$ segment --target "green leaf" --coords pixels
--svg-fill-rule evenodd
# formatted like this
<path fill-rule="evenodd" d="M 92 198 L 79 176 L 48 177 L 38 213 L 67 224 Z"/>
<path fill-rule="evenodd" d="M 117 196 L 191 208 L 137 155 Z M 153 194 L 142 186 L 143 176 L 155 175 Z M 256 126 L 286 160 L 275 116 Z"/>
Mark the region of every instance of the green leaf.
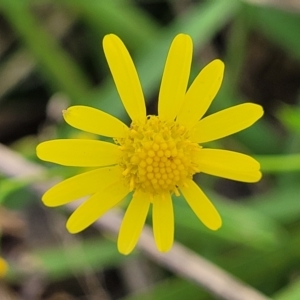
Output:
<path fill-rule="evenodd" d="M 72 10 L 76 12 L 78 17 L 83 19 L 99 36 L 99 52 L 101 52 L 100 46 L 103 33 L 113 33 L 119 35 L 126 43 L 134 48 L 139 48 L 140 46 L 147 47 L 151 45 L 151 40 L 156 37 L 159 28 L 155 21 L 150 18 L 142 9 L 140 9 L 135 5 L 128 1 L 118 1 L 114 0 L 106 1 L 82 0 L 55 0 L 59 5 L 63 4 Z"/>
<path fill-rule="evenodd" d="M 300 212 L 299 189 L 295 186 L 292 188 L 276 188 L 267 193 L 253 197 L 247 204 L 252 209 L 259 212 L 269 218 L 271 218 L 282 224 L 290 224 L 300 220 Z"/>
<path fill-rule="evenodd" d="M 281 107 L 277 114 L 277 116 L 283 125 L 289 130 L 295 133 L 296 134 L 300 135 L 300 108 L 295 106 L 296 107 L 287 106 L 289 105 L 285 105 Z"/>
<path fill-rule="evenodd" d="M 33 178 L 14 179 L 6 178 L 4 179 L 0 179 L 0 205 L 7 204 L 11 207 L 15 208 L 19 208 L 21 207 L 17 204 L 18 202 L 21 204 L 19 200 L 17 199 L 22 200 L 20 198 L 21 194 L 25 199 L 27 195 L 26 191 L 24 194 L 25 187 L 26 188 L 31 183 L 35 182 L 37 180 Z M 13 197 L 16 201 L 13 200 L 12 199 Z M 6 202 L 10 202 L 11 203 L 6 203 Z M 23 203 L 24 205 L 24 201 L 22 201 Z M 13 203 L 15 205 L 11 205 Z M 9 199 L 10 201 L 7 200 Z"/>
<path fill-rule="evenodd" d="M 245 5 L 245 10 L 248 15 L 248 18 L 251 23 L 251 27 L 254 28 L 260 32 L 262 32 L 268 37 L 289 53 L 293 54 L 296 58 L 300 59 L 300 45 L 298 39 L 295 34 L 300 31 L 300 15 L 296 13 L 292 13 L 282 10 L 265 6 Z"/>
<path fill-rule="evenodd" d="M 289 284 L 289 285 L 278 292 L 272 297 L 275 300 L 299 300 L 300 298 L 300 281 L 299 279 L 295 281 Z"/>
<path fill-rule="evenodd" d="M 189 282 L 179 278 L 170 278 L 160 282 L 151 287 L 147 291 L 128 296 L 123 299 L 126 300 L 154 300 L 152 299 L 159 300 L 180 300 L 184 299 L 195 300 L 207 299 L 208 293 L 204 291 L 199 287 Z"/>
<path fill-rule="evenodd" d="M 13 192 L 25 186 L 25 183 L 19 181 L 19 182 L 11 180 L 3 179 L 1 179 L 0 182 L 0 204 L 2 205 L 6 198 Z"/>
<path fill-rule="evenodd" d="M 195 236 L 205 234 L 205 239 L 220 239 L 227 242 L 246 245 L 251 248 L 255 248 L 264 251 L 270 247 L 276 247 L 288 236 L 280 225 L 269 216 L 255 210 L 249 206 L 225 200 L 215 193 L 208 192 L 209 198 L 218 210 L 222 218 L 223 224 L 219 230 L 215 231 L 208 230 L 194 214 L 189 206 L 185 202 L 183 197 L 174 198 L 174 206 L 176 214 L 176 224 L 186 229 L 186 232 L 191 231 Z"/>
<path fill-rule="evenodd" d="M 286 172 L 299 171 L 300 169 L 300 154 L 284 154 L 280 155 L 265 155 L 255 156 L 255 159 L 257 159 L 261 165 L 261 168 L 262 172 L 267 173 L 279 173 Z"/>

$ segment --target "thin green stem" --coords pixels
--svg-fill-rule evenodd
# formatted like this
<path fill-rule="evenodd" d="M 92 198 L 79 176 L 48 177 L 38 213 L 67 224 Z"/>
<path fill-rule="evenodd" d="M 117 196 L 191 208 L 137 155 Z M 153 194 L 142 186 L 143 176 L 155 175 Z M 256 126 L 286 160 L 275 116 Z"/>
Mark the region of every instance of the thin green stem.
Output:
<path fill-rule="evenodd" d="M 285 155 L 263 155 L 254 157 L 260 162 L 262 172 L 271 173 L 278 173 L 294 171 L 300 171 L 300 154 L 289 154 Z"/>

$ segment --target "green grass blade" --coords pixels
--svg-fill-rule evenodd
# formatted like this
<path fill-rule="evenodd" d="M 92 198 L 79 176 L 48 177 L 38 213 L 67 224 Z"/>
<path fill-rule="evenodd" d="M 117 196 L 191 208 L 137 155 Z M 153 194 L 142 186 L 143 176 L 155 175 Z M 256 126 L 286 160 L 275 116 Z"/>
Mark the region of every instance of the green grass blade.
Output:
<path fill-rule="evenodd" d="M 297 280 L 281 290 L 273 296 L 273 299 L 276 300 L 299 300 L 300 298 L 300 283 L 299 279 Z"/>
<path fill-rule="evenodd" d="M 176 278 L 170 278 L 156 284 L 144 292 L 138 293 L 135 295 L 129 295 L 122 300 L 154 300 L 152 299 L 159 300 L 183 300 L 181 299 L 197 300 L 208 299 L 208 293 L 204 291 L 199 287 L 189 282 L 182 279 Z"/>
<path fill-rule="evenodd" d="M 55 40 L 44 30 L 31 12 L 28 4 L 26 1 L 18 0 L 1 0 L 0 6 L 5 17 L 25 44 L 38 63 L 41 70 L 47 78 L 49 84 L 53 85 L 54 89 L 57 90 L 62 91 L 72 98 L 73 101 L 79 103 L 85 99 L 90 89 L 89 82 L 85 76 L 67 53 L 65 53 Z"/>
<path fill-rule="evenodd" d="M 295 186 L 292 188 L 287 188 L 273 189 L 271 192 L 253 197 L 248 203 L 249 207 L 273 219 L 282 224 L 290 224 L 299 220 L 300 220 L 300 212 L 299 189 Z"/>
<path fill-rule="evenodd" d="M 221 200 L 219 196 L 214 193 L 209 193 L 210 199 L 214 204 L 222 217 L 223 223 L 222 227 L 216 231 L 211 231 L 205 227 L 195 215 L 182 197 L 174 198 L 174 207 L 176 214 L 176 225 L 185 229 L 185 234 L 191 230 L 190 234 L 192 234 L 196 236 L 205 235 L 205 239 L 213 240 L 218 239 L 231 243 L 247 245 L 247 247 L 258 249 L 264 251 L 270 247 L 276 247 L 287 237 L 286 233 L 276 221 L 269 216 L 263 214 L 259 211 L 255 210 L 249 206 L 227 201 Z"/>
<path fill-rule="evenodd" d="M 300 15 L 296 13 L 290 13 L 286 11 L 278 9 L 268 7 L 251 5 L 247 5 L 245 8 L 247 12 L 249 20 L 251 21 L 251 26 L 264 34 L 275 42 L 289 53 L 293 54 L 296 58 L 300 59 L 300 45 L 298 39 L 299 38 L 295 38 L 295 33 L 299 33 L 300 29 Z"/>
<path fill-rule="evenodd" d="M 132 46 L 132 48 L 139 48 L 140 46 L 147 47 L 152 43 L 152 39 L 156 37 L 159 29 L 158 25 L 141 9 L 127 1 L 118 1 L 114 0 L 106 1 L 82 0 L 72 1 L 74 0 L 55 0 L 59 5 L 64 4 L 70 9 L 76 12 L 78 17 L 82 18 L 85 22 L 89 24 L 92 30 L 99 35 L 99 51 L 100 49 L 102 35 L 105 33 L 114 33 L 120 36 L 127 44 Z"/>

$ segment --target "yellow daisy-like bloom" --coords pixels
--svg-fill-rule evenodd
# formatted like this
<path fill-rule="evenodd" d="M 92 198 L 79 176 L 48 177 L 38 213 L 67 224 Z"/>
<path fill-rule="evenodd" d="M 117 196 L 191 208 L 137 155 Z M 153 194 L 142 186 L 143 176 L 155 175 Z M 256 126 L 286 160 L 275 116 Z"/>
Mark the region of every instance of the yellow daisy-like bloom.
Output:
<path fill-rule="evenodd" d="M 3 278 L 6 274 L 8 270 L 8 265 L 6 261 L 1 257 L 0 258 L 0 278 Z"/>
<path fill-rule="evenodd" d="M 73 127 L 95 134 L 113 138 L 113 142 L 77 139 L 62 139 L 43 142 L 37 146 L 37 154 L 40 159 L 67 166 L 96 167 L 96 169 L 70 178 L 56 185 L 45 193 L 42 200 L 46 206 L 60 206 L 85 196 L 90 197 L 78 207 L 68 220 L 67 229 L 73 234 L 85 229 L 132 192 L 133 196 L 124 216 L 118 238 L 118 248 L 121 253 L 128 254 L 132 251 L 137 243 L 151 204 L 152 206 L 153 230 L 157 248 L 164 253 L 172 247 L 174 235 L 174 221 L 172 195 L 182 195 L 200 220 L 210 229 L 217 230 L 222 223 L 219 213 L 200 188 L 193 180 L 193 175 L 201 172 L 221 177 L 244 182 L 257 182 L 261 177 L 260 164 L 250 156 L 231 151 L 203 148 L 202 144 L 233 134 L 250 126 L 263 115 L 262 106 L 250 103 L 241 104 L 202 118 L 219 89 L 223 78 L 224 64 L 219 60 L 214 60 L 202 70 L 187 91 L 192 55 L 192 40 L 188 35 L 180 34 L 175 37 L 169 51 L 160 88 L 158 104 L 158 115 L 147 116 L 143 93 L 137 73 L 131 58 L 123 42 L 116 35 L 110 34 L 104 37 L 103 44 L 105 55 L 120 97 L 126 110 L 132 121 L 129 128 L 122 121 L 102 111 L 86 106 L 72 106 L 63 112 L 64 120 Z"/>

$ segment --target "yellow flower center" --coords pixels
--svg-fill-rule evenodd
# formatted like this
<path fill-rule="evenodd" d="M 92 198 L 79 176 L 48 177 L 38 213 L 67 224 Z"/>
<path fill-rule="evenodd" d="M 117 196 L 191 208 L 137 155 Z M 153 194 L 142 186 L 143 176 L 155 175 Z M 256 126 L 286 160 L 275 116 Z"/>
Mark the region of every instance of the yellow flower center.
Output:
<path fill-rule="evenodd" d="M 124 178 L 129 184 L 131 190 L 140 190 L 152 194 L 157 194 L 169 192 L 179 195 L 178 187 L 185 185 L 186 179 L 191 179 L 194 174 L 199 171 L 199 167 L 197 163 L 196 155 L 201 147 L 196 143 L 192 143 L 189 139 L 189 131 L 184 127 L 174 122 L 168 122 L 160 120 L 158 116 L 149 116 L 144 124 L 132 123 L 127 137 L 116 141 L 119 145 L 122 153 L 119 165 L 124 169 L 123 174 Z"/>

